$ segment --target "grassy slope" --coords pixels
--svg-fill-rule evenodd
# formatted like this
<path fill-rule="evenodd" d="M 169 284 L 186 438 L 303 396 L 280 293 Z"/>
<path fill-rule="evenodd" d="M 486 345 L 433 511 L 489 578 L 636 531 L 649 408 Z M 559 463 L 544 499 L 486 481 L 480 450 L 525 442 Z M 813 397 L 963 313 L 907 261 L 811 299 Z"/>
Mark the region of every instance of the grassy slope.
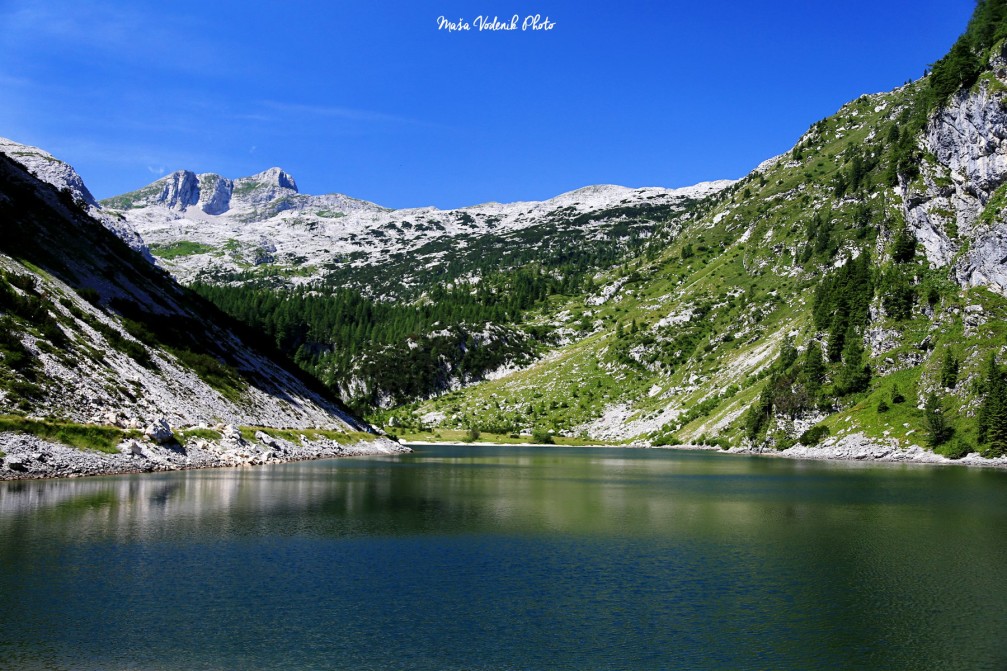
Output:
<path fill-rule="evenodd" d="M 431 423 L 449 428 L 476 427 L 525 431 L 537 427 L 585 436 L 586 422 L 621 404 L 626 409 L 617 419 L 630 428 L 612 439 L 673 437 L 688 442 L 718 436 L 736 445 L 741 442 L 740 414 L 760 393 L 768 368 L 787 334 L 801 349 L 814 334 L 811 317 L 814 289 L 823 273 L 842 260 L 845 250 L 867 249 L 878 268 L 890 266 L 888 252 L 894 231 L 903 224 L 900 204 L 892 189 L 880 183 L 855 197 L 836 198 L 833 184 L 838 174 L 849 169 L 850 146 L 875 151 L 884 169 L 887 133 L 920 83 L 890 93 L 862 97 L 813 127 L 798 144 L 798 150 L 718 196 L 713 210 L 689 224 L 657 259 L 610 271 L 604 281 L 631 280 L 612 300 L 596 308 L 577 298 L 536 319 L 558 325 L 555 314 L 587 315 L 600 328 L 525 370 L 395 412 L 397 426 L 421 426 L 430 413 L 443 413 L 445 419 Z M 941 298 L 932 319 L 923 301 L 918 299 L 911 319 L 897 323 L 880 316 L 869 327 L 886 331 L 894 348 L 870 359 L 876 374 L 868 391 L 842 400 L 824 422 L 835 435 L 859 430 L 876 439 L 891 437 L 922 443 L 923 413 L 916 406 L 935 388 L 944 351 L 953 350 L 962 362 L 957 389 L 943 391 L 945 410 L 966 442 L 975 440 L 971 417 L 977 406 L 979 372 L 989 350 L 1002 348 L 1007 340 L 998 323 L 1007 313 L 1007 300 L 983 289 L 961 290 L 947 282 L 947 270 L 929 269 L 920 261 L 912 268 L 921 286 L 940 286 Z M 835 223 L 834 239 L 838 252 L 799 263 L 809 221 L 816 211 Z M 962 324 L 963 307 L 981 303 L 990 319 L 976 329 Z M 703 317 L 658 329 L 662 317 L 698 311 Z M 891 405 L 892 386 L 897 385 L 908 401 Z M 867 229 L 857 223 L 866 205 L 870 213 Z M 892 408 L 886 413 L 875 410 L 883 397 Z M 688 244 L 695 255 L 683 259 Z M 918 347 L 929 335 L 930 348 Z"/>

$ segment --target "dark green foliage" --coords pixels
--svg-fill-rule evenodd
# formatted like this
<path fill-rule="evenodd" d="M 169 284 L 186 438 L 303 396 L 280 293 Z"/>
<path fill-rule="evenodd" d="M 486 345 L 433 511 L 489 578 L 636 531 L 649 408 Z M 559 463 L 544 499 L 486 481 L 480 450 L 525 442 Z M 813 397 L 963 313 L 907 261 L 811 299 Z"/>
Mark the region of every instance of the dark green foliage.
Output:
<path fill-rule="evenodd" d="M 892 404 L 900 404 L 905 402 L 905 397 L 902 393 L 897 385 L 893 385 L 891 392 L 891 400 Z"/>
<path fill-rule="evenodd" d="M 541 428 L 534 428 L 532 434 L 532 442 L 539 444 L 554 444 L 554 439 L 552 433 L 545 429 Z"/>
<path fill-rule="evenodd" d="M 942 387 L 949 389 L 954 389 L 957 385 L 959 370 L 959 361 L 952 351 L 947 351 L 942 362 L 940 377 L 940 383 Z"/>
<path fill-rule="evenodd" d="M 846 335 L 849 330 L 848 315 L 838 313 L 833 316 L 828 336 L 827 356 L 830 362 L 837 362 L 841 360 L 843 350 L 845 343 Z"/>
<path fill-rule="evenodd" d="M 830 435 L 830 431 L 827 426 L 819 424 L 812 427 L 805 431 L 799 438 L 800 444 L 807 446 L 816 445 Z"/>
<path fill-rule="evenodd" d="M 681 440 L 671 431 L 662 431 L 651 441 L 653 446 L 657 447 L 673 445 L 681 445 Z"/>
<path fill-rule="evenodd" d="M 814 406 L 814 396 L 821 383 L 822 370 L 818 370 L 818 366 L 822 364 L 820 347 L 815 342 L 809 343 L 808 351 L 818 350 L 817 358 L 814 353 L 808 354 L 801 360 L 788 337 L 781 347 L 780 353 L 773 367 L 774 372 L 761 393 L 757 402 L 750 406 L 744 417 L 744 425 L 745 435 L 751 440 L 755 440 L 764 433 L 775 413 L 779 413 L 792 419 Z M 722 399 L 720 397 L 708 400 L 716 401 L 709 411 L 713 410 Z"/>
<path fill-rule="evenodd" d="M 877 408 L 877 413 L 885 413 L 889 411 L 890 407 L 885 399 L 881 399 L 878 403 Z"/>
<path fill-rule="evenodd" d="M 954 430 L 947 421 L 939 397 L 935 394 L 930 394 L 926 400 L 924 410 L 924 415 L 928 444 L 933 448 L 940 446 L 949 440 Z"/>
<path fill-rule="evenodd" d="M 915 257 L 916 252 L 917 240 L 912 231 L 903 225 L 898 231 L 895 236 L 892 246 L 892 258 L 897 263 L 906 263 L 912 261 Z"/>
<path fill-rule="evenodd" d="M 932 105 L 941 105 L 957 91 L 971 87 L 988 64 L 989 58 L 988 49 L 1007 36 L 1007 3 L 1003 0 L 979 0 L 965 33 L 960 36 L 947 55 L 933 64 L 929 82 Z"/>
<path fill-rule="evenodd" d="M 111 427 L 29 419 L 21 417 L 0 417 L 0 432 L 12 432 L 29 434 L 39 438 L 83 449 L 93 449 L 109 453 L 118 453 L 117 445 L 127 438 L 134 437 L 132 433 Z"/>
<path fill-rule="evenodd" d="M 955 436 L 954 438 L 936 448 L 935 452 L 953 460 L 962 459 L 974 450 L 970 445 L 959 437 Z"/>
<path fill-rule="evenodd" d="M 197 284 L 194 288 L 226 312 L 273 338 L 277 347 L 292 356 L 298 365 L 321 376 L 336 389 L 354 378 L 363 379 L 368 390 L 353 402 L 361 409 L 376 405 L 383 396 L 399 403 L 430 396 L 446 388 L 452 377 L 468 382 L 480 379 L 484 373 L 511 361 L 524 361 L 535 349 L 537 340 L 548 339 L 548 331 L 537 329 L 522 330 L 510 325 L 520 321 L 524 312 L 565 291 L 576 292 L 580 286 L 537 268 L 526 268 L 515 272 L 485 276 L 478 285 L 434 286 L 420 302 L 375 301 L 351 290 L 341 289 L 325 293 L 303 290 L 278 290 L 262 287 Z M 486 332 L 486 324 L 494 324 L 490 342 L 474 334 Z"/>
<path fill-rule="evenodd" d="M 772 418 L 773 405 L 772 402 L 772 390 L 768 384 L 759 397 L 756 403 L 752 404 L 746 412 L 744 420 L 744 429 L 746 437 L 750 440 L 755 441 L 762 434 Z"/>
<path fill-rule="evenodd" d="M 225 397 L 234 401 L 238 400 L 247 387 L 247 383 L 243 380 L 236 370 L 207 354 L 194 352 L 189 350 L 172 350 L 172 352 L 184 365 L 192 370 L 204 381 L 219 392 Z"/>
<path fill-rule="evenodd" d="M 463 438 L 462 437 L 463 442 L 476 442 L 481 436 L 480 430 L 474 427 L 469 427 L 466 432 Z"/>
<path fill-rule="evenodd" d="M 910 273 L 899 267 L 891 267 L 884 272 L 879 283 L 878 291 L 882 298 L 882 303 L 886 314 L 892 319 L 901 321 L 911 318 L 913 307 L 916 301 L 916 288 L 912 285 Z"/>
<path fill-rule="evenodd" d="M 945 101 L 960 89 L 972 87 L 981 72 L 982 67 L 978 58 L 974 53 L 967 37 L 963 35 L 952 47 L 949 53 L 943 58 L 934 64 L 930 79 L 930 87 L 934 97 L 938 103 Z"/>
<path fill-rule="evenodd" d="M 979 410 L 977 421 L 977 442 L 981 445 L 985 445 L 984 454 L 998 456 L 1007 453 L 1007 381 L 993 354 L 988 358 L 986 375 L 983 385 L 983 400 Z"/>
<path fill-rule="evenodd" d="M 76 290 L 79 296 L 91 304 L 96 306 L 100 305 L 101 297 L 97 290 L 90 288 L 83 287 Z"/>
<path fill-rule="evenodd" d="M 804 263 L 815 257 L 829 260 L 837 254 L 840 244 L 840 239 L 834 235 L 835 224 L 830 212 L 823 217 L 821 213 L 817 212 L 808 223 L 806 229 L 806 237 L 807 241 L 800 256 L 800 261 Z"/>
<path fill-rule="evenodd" d="M 36 366 L 36 362 L 32 354 L 24 345 L 13 321 L 8 318 L 3 318 L 0 322 L 0 352 L 3 356 L 2 363 L 13 370 L 23 373 L 27 372 Z"/>
<path fill-rule="evenodd" d="M 89 325 L 101 334 L 109 345 L 133 359 L 143 367 L 157 371 L 158 367 L 146 347 L 132 339 L 127 338 L 116 329 L 95 318 L 87 316 L 86 320 Z"/>
<path fill-rule="evenodd" d="M 871 378 L 871 370 L 869 365 L 864 362 L 864 350 L 859 333 L 852 330 L 845 337 L 845 343 L 842 355 L 842 365 L 836 377 L 835 385 L 837 394 L 844 395 L 860 392 L 867 389 Z"/>
<path fill-rule="evenodd" d="M 794 346 L 791 338 L 787 336 L 782 344 L 776 365 L 781 371 L 785 371 L 791 367 L 796 361 L 798 357 L 798 351 Z"/>
<path fill-rule="evenodd" d="M 810 341 L 805 354 L 802 372 L 802 379 L 811 394 L 817 394 L 825 378 L 825 363 L 822 356 L 821 346 L 815 341 Z"/>
<path fill-rule="evenodd" d="M 829 330 L 829 347 L 828 356 L 831 361 L 837 361 L 845 345 L 846 333 L 852 327 L 863 327 L 867 322 L 870 302 L 874 294 L 874 285 L 871 273 L 869 259 L 865 251 L 855 259 L 850 259 L 840 268 L 831 272 L 823 278 L 816 290 L 813 311 L 815 328 L 819 331 Z"/>

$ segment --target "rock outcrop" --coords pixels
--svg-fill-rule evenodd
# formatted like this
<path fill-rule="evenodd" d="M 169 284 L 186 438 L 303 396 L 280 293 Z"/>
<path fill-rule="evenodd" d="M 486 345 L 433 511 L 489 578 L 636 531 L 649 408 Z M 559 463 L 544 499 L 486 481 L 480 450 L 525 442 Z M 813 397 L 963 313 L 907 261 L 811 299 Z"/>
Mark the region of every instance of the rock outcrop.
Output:
<path fill-rule="evenodd" d="M 73 201 L 129 246 L 152 261 L 148 248 L 134 227 L 123 217 L 110 214 L 104 211 L 96 201 L 86 186 L 83 180 L 73 167 L 39 148 L 21 144 L 0 136 L 0 153 L 4 154 L 21 165 L 36 178 L 56 188 L 59 192 L 68 194 Z"/>
<path fill-rule="evenodd" d="M 924 248 L 929 261 L 936 266 L 954 265 L 954 275 L 962 286 L 986 286 L 1002 294 L 1007 294 L 1007 222 L 1004 218 L 1003 205 L 994 195 L 1007 181 L 1007 60 L 1002 54 L 993 58 L 991 65 L 992 71 L 971 90 L 958 93 L 939 109 L 926 127 L 922 141 L 922 150 L 933 159 L 922 162 L 920 176 L 912 181 L 901 180 L 898 190 L 903 199 L 906 222 Z"/>

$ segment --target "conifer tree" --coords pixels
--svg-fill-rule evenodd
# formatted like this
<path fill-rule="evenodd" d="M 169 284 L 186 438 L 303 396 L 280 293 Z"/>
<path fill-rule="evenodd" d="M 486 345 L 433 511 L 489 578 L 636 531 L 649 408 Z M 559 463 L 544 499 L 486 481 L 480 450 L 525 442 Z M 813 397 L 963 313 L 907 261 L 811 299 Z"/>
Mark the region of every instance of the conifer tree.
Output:
<path fill-rule="evenodd" d="M 956 387 L 959 373 L 959 363 L 957 358 L 952 352 L 947 351 L 943 359 L 940 377 L 940 383 L 943 388 L 953 389 Z"/>
<path fill-rule="evenodd" d="M 803 380 L 810 394 L 817 394 L 824 379 L 825 370 L 825 366 L 820 345 L 814 341 L 809 342 L 805 355 L 802 373 Z"/>
<path fill-rule="evenodd" d="M 941 405 L 940 400 L 936 394 L 930 394 L 926 400 L 924 410 L 928 442 L 931 447 L 937 447 L 946 442 L 951 436 L 952 430 L 945 417 Z"/>
<path fill-rule="evenodd" d="M 871 374 L 870 366 L 864 363 L 864 349 L 862 345 L 860 336 L 851 328 L 845 339 L 845 343 L 842 355 L 842 366 L 837 376 L 836 385 L 836 391 L 841 395 L 859 392 L 866 390 L 870 380 Z"/>
<path fill-rule="evenodd" d="M 1007 449 L 1007 383 L 993 353 L 988 359 L 986 378 L 984 382 L 984 398 L 979 411 L 977 425 L 978 443 L 987 444 L 994 455 L 1004 454 Z"/>

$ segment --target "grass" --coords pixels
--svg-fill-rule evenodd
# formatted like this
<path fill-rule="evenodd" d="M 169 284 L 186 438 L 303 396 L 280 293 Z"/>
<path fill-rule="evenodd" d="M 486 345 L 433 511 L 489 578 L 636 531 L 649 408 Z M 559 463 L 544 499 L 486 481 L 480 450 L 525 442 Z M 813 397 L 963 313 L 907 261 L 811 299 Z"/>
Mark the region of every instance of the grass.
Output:
<path fill-rule="evenodd" d="M 159 194 L 163 187 L 160 183 L 156 183 L 136 191 L 100 201 L 101 205 L 106 208 L 123 210 L 132 208 L 137 202 L 146 200 Z"/>
<path fill-rule="evenodd" d="M 225 398 L 235 403 L 239 402 L 247 389 L 248 384 L 235 369 L 221 362 L 213 356 L 184 349 L 167 348 L 183 364 L 197 374 L 198 377 L 221 394 Z"/>
<path fill-rule="evenodd" d="M 156 244 L 150 246 L 150 251 L 155 256 L 167 260 L 212 252 L 215 248 L 208 244 L 185 240 L 181 240 L 167 244 Z"/>
<path fill-rule="evenodd" d="M 31 435 L 41 439 L 66 445 L 80 449 L 88 449 L 111 454 L 119 453 L 117 447 L 124 440 L 141 437 L 140 431 L 130 430 L 123 430 L 115 427 L 72 423 L 49 420 L 38 420 L 15 416 L 0 416 L 0 432 L 11 432 Z"/>

